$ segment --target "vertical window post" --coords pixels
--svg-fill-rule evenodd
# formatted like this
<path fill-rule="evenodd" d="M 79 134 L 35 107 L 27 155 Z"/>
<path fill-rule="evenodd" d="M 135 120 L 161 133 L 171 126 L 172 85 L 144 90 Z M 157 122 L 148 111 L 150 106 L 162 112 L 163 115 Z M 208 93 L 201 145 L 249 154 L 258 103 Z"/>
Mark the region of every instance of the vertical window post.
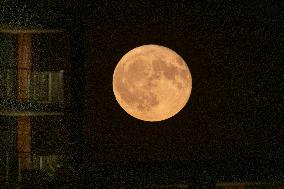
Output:
<path fill-rule="evenodd" d="M 48 101 L 51 102 L 52 102 L 52 72 L 48 72 L 49 76 L 48 80 L 49 78 L 48 83 Z"/>

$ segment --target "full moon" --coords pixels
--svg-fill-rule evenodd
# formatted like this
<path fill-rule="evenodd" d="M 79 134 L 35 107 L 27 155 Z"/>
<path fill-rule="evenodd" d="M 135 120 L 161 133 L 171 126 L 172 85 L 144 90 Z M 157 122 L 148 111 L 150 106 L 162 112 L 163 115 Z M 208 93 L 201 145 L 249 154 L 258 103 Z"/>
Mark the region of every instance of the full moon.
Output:
<path fill-rule="evenodd" d="M 113 90 L 115 98 L 121 107 L 130 115 L 138 119 L 145 121 L 161 121 L 169 118 L 177 114 L 186 104 L 190 96 L 192 87 L 192 79 L 190 71 L 185 61 L 176 52 L 166 47 L 152 44 L 150 45 L 144 45 L 133 49 L 123 56 L 118 63 L 114 71 L 113 78 Z"/>

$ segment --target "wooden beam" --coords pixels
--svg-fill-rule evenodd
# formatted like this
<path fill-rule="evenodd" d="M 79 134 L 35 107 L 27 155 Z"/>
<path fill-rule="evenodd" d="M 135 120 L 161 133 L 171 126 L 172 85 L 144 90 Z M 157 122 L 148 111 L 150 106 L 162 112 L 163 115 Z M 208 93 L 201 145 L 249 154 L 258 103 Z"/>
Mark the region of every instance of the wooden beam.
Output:
<path fill-rule="evenodd" d="M 18 37 L 18 53 L 17 76 L 17 100 L 20 102 L 24 102 L 28 100 L 29 94 L 29 79 L 31 70 L 32 54 L 32 47 L 31 34 L 19 34 Z M 19 161 L 20 171 L 22 170 L 31 169 L 31 128 L 30 121 L 31 123 L 30 117 L 26 116 L 19 116 L 17 119 L 18 124 L 17 127 L 17 148 Z"/>
<path fill-rule="evenodd" d="M 17 118 L 18 125 L 17 126 L 17 148 L 19 161 L 22 170 L 30 169 L 31 167 L 31 136 L 30 121 L 30 117 L 26 116 L 22 116 Z"/>
<path fill-rule="evenodd" d="M 29 79 L 31 70 L 32 52 L 31 35 L 29 34 L 20 34 L 22 35 L 18 35 L 18 56 L 17 75 L 18 86 L 17 89 L 17 97 L 18 101 L 23 102 L 28 100 L 29 84 Z"/>

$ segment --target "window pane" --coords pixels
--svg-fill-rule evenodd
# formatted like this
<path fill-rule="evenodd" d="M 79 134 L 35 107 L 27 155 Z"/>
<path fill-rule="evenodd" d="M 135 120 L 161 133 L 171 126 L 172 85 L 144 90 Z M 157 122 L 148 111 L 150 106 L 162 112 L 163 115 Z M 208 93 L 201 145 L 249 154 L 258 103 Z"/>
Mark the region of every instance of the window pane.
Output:
<path fill-rule="evenodd" d="M 6 81 L 5 79 L 6 85 L 6 94 L 7 99 L 13 99 L 13 101 L 16 97 L 16 82 L 17 78 L 16 74 L 16 70 L 9 69 L 5 71 L 6 75 Z"/>
<path fill-rule="evenodd" d="M 49 76 L 48 72 L 33 72 L 32 75 L 30 85 L 30 99 L 37 101 L 48 101 L 49 82 Z"/>
<path fill-rule="evenodd" d="M 58 71 L 60 72 L 33 72 L 32 75 L 30 85 L 30 99 L 33 100 L 43 102 L 62 102 L 63 100 L 63 71 Z"/>
<path fill-rule="evenodd" d="M 16 72 L 15 70 L 7 69 L 1 69 L 0 72 L 0 98 L 8 100 L 9 99 L 13 99 L 13 101 L 16 97 Z"/>
<path fill-rule="evenodd" d="M 60 72 L 52 72 L 51 75 L 51 100 L 55 102 L 59 102 L 63 101 L 63 73 L 62 71 Z"/>

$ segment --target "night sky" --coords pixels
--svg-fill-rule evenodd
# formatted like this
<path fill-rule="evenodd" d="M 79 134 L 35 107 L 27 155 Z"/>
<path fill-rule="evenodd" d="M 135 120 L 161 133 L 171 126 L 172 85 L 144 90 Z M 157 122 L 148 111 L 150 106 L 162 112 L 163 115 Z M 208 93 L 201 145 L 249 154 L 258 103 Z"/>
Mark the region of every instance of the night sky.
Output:
<path fill-rule="evenodd" d="M 148 158 L 198 158 L 215 158 L 215 156 L 252 156 L 259 155 L 267 157 L 280 155 L 281 125 L 280 117 L 281 101 L 280 85 L 283 75 L 280 68 L 280 48 L 282 44 L 278 31 L 279 17 L 278 13 L 279 7 L 276 3 L 254 4 L 238 4 L 232 5 L 225 2 L 215 2 L 200 4 L 185 2 L 179 4 L 171 3 L 154 3 L 104 4 L 99 10 L 92 12 L 85 21 L 89 30 L 88 37 L 90 45 L 86 63 L 87 79 L 86 91 L 87 121 L 90 127 L 96 125 L 92 131 L 94 143 L 117 145 L 141 145 L 144 151 L 149 151 Z M 126 52 L 140 45 L 153 43 L 166 46 L 174 50 L 181 55 L 188 64 L 192 74 L 193 82 L 192 94 L 186 107 L 173 118 L 161 122 L 151 123 L 141 121 L 131 117 L 122 110 L 117 103 L 112 93 L 112 73 L 118 61 Z"/>
<path fill-rule="evenodd" d="M 71 109 L 74 113 L 73 119 L 76 123 L 73 130 L 85 136 L 86 145 L 94 151 L 94 155 L 97 159 L 106 161 L 113 160 L 193 160 L 242 159 L 263 159 L 273 162 L 276 169 L 283 166 L 283 124 L 281 113 L 283 109 L 283 95 L 280 91 L 283 86 L 283 72 L 280 68 L 282 43 L 280 31 L 281 21 L 280 4 L 275 1 L 248 1 L 244 4 L 240 3 L 233 4 L 228 1 L 209 1 L 199 2 L 181 1 L 177 4 L 172 1 L 127 1 L 112 3 L 108 1 L 51 1 L 47 4 L 40 1 L 33 3 L 17 3 L 5 0 L 0 2 L 0 23 L 7 25 L 18 25 L 63 28 L 71 34 L 71 60 L 74 79 L 73 87 L 75 101 Z M 193 84 L 191 96 L 187 105 L 175 116 L 165 121 L 152 123 L 138 120 L 128 115 L 117 103 L 112 91 L 112 75 L 117 63 L 125 53 L 136 47 L 145 44 L 159 44 L 175 50 L 187 63 L 192 74 Z"/>

